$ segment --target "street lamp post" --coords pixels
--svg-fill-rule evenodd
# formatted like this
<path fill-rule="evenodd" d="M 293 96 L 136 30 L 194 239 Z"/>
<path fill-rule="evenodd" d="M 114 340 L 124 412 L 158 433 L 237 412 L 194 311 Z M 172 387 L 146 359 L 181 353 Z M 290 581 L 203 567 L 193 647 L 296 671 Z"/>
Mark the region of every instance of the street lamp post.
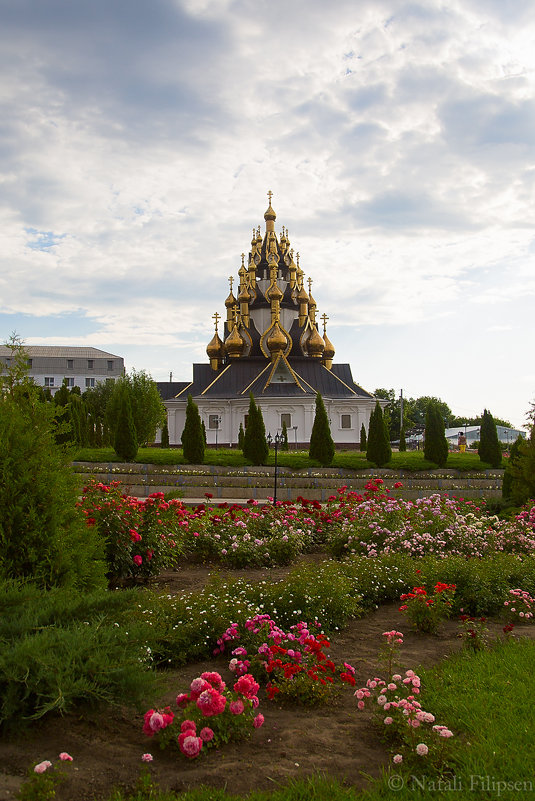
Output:
<path fill-rule="evenodd" d="M 268 432 L 267 441 L 270 448 L 273 441 L 275 453 L 274 474 L 274 485 L 273 504 L 275 507 L 277 500 L 277 480 L 278 458 L 278 446 L 282 443 L 283 439 L 282 434 L 277 433 L 273 439 Z"/>
<path fill-rule="evenodd" d="M 295 439 L 295 449 L 297 452 L 297 433 L 298 427 L 299 426 L 295 425 L 293 427 Z"/>

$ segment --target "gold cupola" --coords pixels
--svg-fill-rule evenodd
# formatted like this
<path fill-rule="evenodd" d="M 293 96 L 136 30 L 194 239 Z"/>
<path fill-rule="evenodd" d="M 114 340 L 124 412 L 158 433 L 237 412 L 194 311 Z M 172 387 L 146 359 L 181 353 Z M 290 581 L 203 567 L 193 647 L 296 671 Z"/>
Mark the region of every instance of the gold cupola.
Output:
<path fill-rule="evenodd" d="M 206 352 L 210 360 L 210 365 L 213 370 L 218 370 L 222 363 L 224 357 L 225 351 L 224 345 L 218 334 L 218 322 L 221 316 L 216 312 L 213 316 L 215 323 L 215 333 L 212 339 L 206 348 Z"/>
<path fill-rule="evenodd" d="M 224 345 L 226 353 L 230 359 L 241 358 L 245 344 L 245 342 L 239 332 L 236 322 L 231 332 L 225 341 Z"/>
<path fill-rule="evenodd" d="M 278 322 L 275 322 L 269 335 L 266 343 L 271 355 L 272 361 L 274 361 L 278 354 L 283 352 L 286 348 L 288 344 L 288 341 L 286 336 L 281 329 Z"/>
<path fill-rule="evenodd" d="M 271 205 L 271 201 L 273 194 L 270 189 L 268 193 L 269 204 L 268 208 L 264 214 L 264 218 L 266 222 L 266 233 L 275 232 L 275 226 L 276 214 L 273 209 Z"/>
<path fill-rule="evenodd" d="M 309 277 L 308 280 L 309 291 L 308 296 L 308 311 L 310 320 L 313 325 L 316 321 L 316 312 L 317 306 L 316 302 L 311 293 L 312 278 Z"/>
<path fill-rule="evenodd" d="M 308 355 L 313 358 L 318 359 L 322 357 L 325 346 L 325 344 L 315 325 L 313 325 L 311 334 L 307 341 L 306 346 Z"/>
<path fill-rule="evenodd" d="M 332 369 L 332 364 L 335 353 L 334 347 L 327 336 L 326 331 L 326 323 L 329 318 L 325 313 L 321 317 L 323 324 L 323 338 L 325 345 L 323 353 L 323 362 L 324 366 L 328 369 Z"/>
<path fill-rule="evenodd" d="M 232 288 L 234 279 L 231 275 L 229 278 L 230 289 L 230 293 L 225 301 L 225 306 L 227 310 L 227 318 L 228 328 L 230 329 L 234 321 L 236 310 L 237 302 L 235 296 L 233 295 Z"/>

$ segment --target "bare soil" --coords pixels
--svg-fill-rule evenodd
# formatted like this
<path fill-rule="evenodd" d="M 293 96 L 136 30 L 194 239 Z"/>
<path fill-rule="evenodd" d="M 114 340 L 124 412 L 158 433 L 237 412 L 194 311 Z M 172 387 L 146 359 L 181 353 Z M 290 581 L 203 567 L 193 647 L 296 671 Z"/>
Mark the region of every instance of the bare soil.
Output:
<path fill-rule="evenodd" d="M 58 801 L 105 801 L 115 786 L 133 789 L 142 766 L 141 755 L 149 750 L 155 758 L 149 769 L 155 780 L 163 789 L 183 790 L 203 784 L 243 795 L 255 789 L 273 790 L 295 777 L 321 772 L 328 773 L 356 787 L 365 787 L 368 776 L 377 777 L 390 758 L 368 711 L 358 713 L 353 692 L 350 687 L 340 693 L 329 706 L 317 708 L 285 707 L 260 695 L 260 707 L 266 722 L 247 741 L 228 745 L 189 762 L 172 748 L 162 751 L 141 732 L 142 716 L 128 710 L 50 718 L 34 725 L 30 733 L 22 737 L 0 740 L 0 801 L 12 801 L 32 765 L 47 758 L 55 763 L 60 752 L 67 751 L 75 758 L 68 771 L 68 778 L 57 788 Z M 431 667 L 462 648 L 457 621 L 444 622 L 438 637 L 411 632 L 396 604 L 386 604 L 361 619 L 354 620 L 338 635 L 331 638 L 331 654 L 334 662 L 347 661 L 357 669 L 357 686 L 362 686 L 369 677 L 381 675 L 377 660 L 383 632 L 395 628 L 406 632 L 401 655 L 405 668 Z M 153 701 L 154 706 L 173 705 L 177 693 L 187 690 L 191 680 L 206 670 L 218 670 L 230 684 L 232 677 L 227 668 L 228 658 L 220 658 L 188 665 L 168 673 L 168 694 Z M 159 576 L 159 584 L 170 592 L 201 589 L 209 574 L 209 567 L 188 566 Z M 238 572 L 252 580 L 266 578 L 266 572 L 278 579 L 286 572 L 280 568 L 272 571 L 244 570 Z M 492 635 L 501 632 L 501 623 L 488 623 Z M 525 634 L 535 634 L 526 627 Z"/>

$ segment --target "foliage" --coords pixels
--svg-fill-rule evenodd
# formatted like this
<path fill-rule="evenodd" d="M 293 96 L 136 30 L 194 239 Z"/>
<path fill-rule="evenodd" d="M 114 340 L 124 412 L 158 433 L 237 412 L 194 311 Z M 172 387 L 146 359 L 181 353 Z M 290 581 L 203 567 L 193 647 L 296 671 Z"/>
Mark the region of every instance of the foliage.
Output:
<path fill-rule="evenodd" d="M 181 712 L 176 715 L 167 707 L 161 710 L 150 709 L 145 713 L 143 731 L 149 737 L 157 735 L 162 749 L 173 742 L 183 756 L 191 759 L 199 756 L 203 748 L 218 747 L 232 740 L 239 740 L 250 735 L 253 730 L 263 725 L 264 716 L 256 711 L 259 703 L 257 695 L 259 686 L 252 676 L 247 674 L 241 675 L 230 690 L 216 671 L 204 672 L 190 683 L 189 693 L 179 693 L 175 701 Z"/>
<path fill-rule="evenodd" d="M 289 449 L 288 438 L 288 433 L 287 428 L 286 421 L 283 421 L 282 426 L 281 436 L 282 436 L 281 450 L 284 451 L 288 451 Z"/>
<path fill-rule="evenodd" d="M 528 421 L 529 437 L 525 439 L 519 437 L 512 447 L 509 463 L 505 470 L 503 496 L 518 505 L 525 503 L 529 498 L 535 499 L 535 404 L 531 404 L 531 408 L 528 414 Z"/>
<path fill-rule="evenodd" d="M 35 581 L 42 586 L 71 585 L 84 589 L 104 585 L 104 566 L 102 542 L 95 533 L 87 533 L 82 519 L 75 507 L 78 489 L 75 477 L 71 471 L 69 454 L 55 443 L 53 430 L 55 424 L 53 406 L 40 400 L 32 385 L 20 383 L 13 393 L 0 394 L 0 578 L 13 577 L 24 577 Z"/>
<path fill-rule="evenodd" d="M 251 391 L 249 406 L 247 423 L 243 443 L 243 455 L 252 465 L 263 465 L 267 463 L 269 450 L 266 438 L 265 427 L 261 410 L 257 406 L 252 392 Z"/>
<path fill-rule="evenodd" d="M 240 422 L 238 437 L 238 448 L 243 451 L 244 439 L 245 434 L 242 423 Z"/>
<path fill-rule="evenodd" d="M 425 433 L 424 454 L 425 458 L 443 468 L 448 460 L 448 444 L 445 435 L 444 421 L 439 408 L 435 402 L 430 402 L 427 407 L 425 422 Z"/>
<path fill-rule="evenodd" d="M 188 395 L 185 419 L 185 425 L 181 437 L 184 459 L 187 464 L 202 464 L 204 460 L 205 444 L 201 423 L 201 420 L 197 405 L 195 404 L 191 395 Z"/>
<path fill-rule="evenodd" d="M 406 444 L 405 429 L 404 426 L 401 430 L 399 446 L 399 452 L 406 452 Z"/>
<path fill-rule="evenodd" d="M 95 529 L 106 544 L 106 554 L 109 578 L 114 580 L 129 578 L 145 578 L 158 574 L 164 569 L 174 565 L 183 550 L 181 520 L 185 512 L 182 502 L 178 500 L 165 501 L 163 493 L 154 493 L 144 500 L 139 500 L 122 493 L 118 481 L 108 486 L 94 480 L 85 489 L 79 505 L 83 511 L 89 531 Z"/>
<path fill-rule="evenodd" d="M 481 461 L 489 463 L 493 468 L 497 468 L 501 466 L 502 462 L 502 450 L 498 438 L 496 425 L 490 412 L 485 409 L 483 415 L 480 431 L 480 440 L 478 452 Z"/>
<path fill-rule="evenodd" d="M 167 417 L 164 422 L 161 433 L 161 437 L 160 446 L 162 448 L 169 448 L 169 433 Z"/>
<path fill-rule="evenodd" d="M 117 415 L 115 419 L 114 438 L 114 448 L 118 456 L 126 461 L 132 461 L 136 456 L 138 449 L 138 440 L 132 412 L 130 387 L 124 382 L 117 383 L 117 393 L 112 397 L 118 400 Z"/>
<path fill-rule="evenodd" d="M 56 788 L 66 777 L 64 766 L 72 762 L 73 758 L 66 752 L 59 753 L 59 763 L 54 764 L 47 759 L 38 763 L 31 769 L 29 777 L 21 786 L 17 794 L 18 801 L 52 801 L 56 796 Z"/>
<path fill-rule="evenodd" d="M 166 416 L 166 411 L 155 383 L 147 372 L 132 370 L 131 373 L 127 373 L 115 383 L 112 394 L 106 406 L 106 420 L 111 431 L 115 432 L 120 414 L 122 391 L 126 385 L 128 389 L 138 444 L 145 445 L 154 441 L 157 428 L 162 426 Z"/>
<path fill-rule="evenodd" d="M 366 454 L 369 461 L 375 464 L 379 467 L 386 465 L 390 460 L 392 456 L 391 448 L 384 423 L 382 409 L 378 400 L 370 418 L 368 434 L 367 450 Z"/>
<path fill-rule="evenodd" d="M 361 426 L 360 434 L 360 438 L 359 449 L 362 452 L 366 452 L 367 448 L 367 442 L 366 429 L 363 423 Z"/>
<path fill-rule="evenodd" d="M 329 419 L 320 393 L 318 392 L 316 396 L 315 416 L 310 439 L 309 450 L 309 454 L 310 458 L 315 460 L 323 466 L 329 466 L 333 460 L 335 449 L 330 429 Z"/>
<path fill-rule="evenodd" d="M 406 612 L 408 620 L 417 630 L 422 632 L 436 634 L 442 620 L 448 617 L 451 611 L 453 595 L 457 585 L 439 582 L 434 586 L 433 595 L 429 594 L 424 586 L 413 587 L 412 591 L 401 595 L 401 600 L 406 602 L 400 607 L 400 611 Z"/>

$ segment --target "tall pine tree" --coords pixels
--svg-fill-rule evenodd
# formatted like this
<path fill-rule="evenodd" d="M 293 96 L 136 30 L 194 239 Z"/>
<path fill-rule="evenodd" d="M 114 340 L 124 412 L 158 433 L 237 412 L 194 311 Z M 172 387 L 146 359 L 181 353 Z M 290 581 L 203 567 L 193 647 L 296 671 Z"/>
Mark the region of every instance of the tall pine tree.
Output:
<path fill-rule="evenodd" d="M 321 394 L 318 392 L 316 397 L 315 416 L 310 439 L 309 450 L 309 457 L 316 460 L 323 466 L 327 466 L 331 465 L 334 457 L 335 450 L 330 428 L 329 421 Z"/>
<path fill-rule="evenodd" d="M 269 450 L 266 438 L 265 427 L 261 411 L 257 406 L 253 394 L 250 392 L 250 400 L 247 423 L 243 443 L 243 454 L 246 459 L 254 465 L 262 465 L 266 463 L 268 458 Z"/>
<path fill-rule="evenodd" d="M 381 406 L 378 400 L 376 406 L 370 417 L 367 446 L 367 459 L 379 467 L 383 467 L 391 460 L 392 454 L 389 438 L 385 425 Z"/>
<path fill-rule="evenodd" d="M 202 425 L 200 416 L 197 405 L 195 404 L 191 395 L 188 395 L 185 420 L 185 425 L 181 437 L 184 459 L 187 464 L 202 464 L 204 460 L 205 445 Z"/>
<path fill-rule="evenodd" d="M 498 438 L 496 425 L 490 412 L 485 409 L 480 428 L 480 443 L 478 453 L 481 461 L 489 463 L 494 468 L 499 468 L 502 463 L 502 450 Z"/>
<path fill-rule="evenodd" d="M 361 426 L 360 434 L 360 438 L 359 449 L 362 452 L 366 452 L 367 448 L 367 440 L 366 429 L 363 423 Z"/>
<path fill-rule="evenodd" d="M 444 421 L 438 407 L 434 402 L 430 402 L 426 408 L 424 458 L 434 463 L 443 468 L 446 464 L 448 456 L 448 443 L 445 436 L 445 430 Z"/>

